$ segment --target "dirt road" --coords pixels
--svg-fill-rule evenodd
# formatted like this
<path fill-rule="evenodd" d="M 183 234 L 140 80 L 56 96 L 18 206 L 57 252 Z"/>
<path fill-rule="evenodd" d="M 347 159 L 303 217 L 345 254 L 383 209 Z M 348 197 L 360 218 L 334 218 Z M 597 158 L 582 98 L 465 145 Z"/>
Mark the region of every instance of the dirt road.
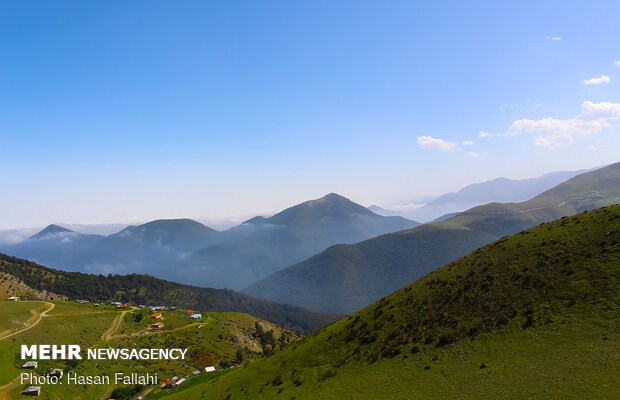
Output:
<path fill-rule="evenodd" d="M 11 337 L 22 333 L 36 326 L 48 312 L 50 312 L 55 306 L 55 304 L 48 302 L 43 302 L 50 306 L 47 310 L 43 311 L 32 324 L 25 328 L 0 337 L 0 340 L 4 340 Z"/>

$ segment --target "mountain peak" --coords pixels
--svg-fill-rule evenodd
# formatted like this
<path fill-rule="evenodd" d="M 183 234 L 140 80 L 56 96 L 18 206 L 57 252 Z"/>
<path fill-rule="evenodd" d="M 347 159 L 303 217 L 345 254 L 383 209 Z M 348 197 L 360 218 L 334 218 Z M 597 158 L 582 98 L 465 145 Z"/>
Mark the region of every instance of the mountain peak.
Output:
<path fill-rule="evenodd" d="M 309 205 L 310 206 L 321 203 L 335 204 L 342 203 L 352 204 L 356 204 L 347 198 L 336 193 L 332 192 L 320 198 L 312 200 L 307 201 L 298 205 L 299 206 Z"/>
<path fill-rule="evenodd" d="M 364 207 L 342 196 L 335 193 L 329 193 L 323 197 L 298 204 L 283 211 L 267 219 L 268 222 L 273 224 L 290 226 L 295 225 L 303 225 L 316 223 L 327 220 L 336 221 L 342 221 L 361 216 L 378 217 L 376 214 Z"/>
<path fill-rule="evenodd" d="M 336 200 L 345 200 L 349 201 L 347 198 L 336 193 L 332 192 L 323 197 L 322 199 L 333 201 Z"/>
<path fill-rule="evenodd" d="M 55 224 L 51 224 L 38 233 L 30 237 L 32 239 L 42 238 L 43 237 L 49 235 L 60 233 L 71 233 L 75 232 L 71 230 L 60 226 Z"/>
<path fill-rule="evenodd" d="M 201 223 L 191 219 L 185 218 L 179 219 L 160 219 L 151 221 L 143 224 L 139 226 L 140 228 L 163 229 L 197 229 L 212 230 L 212 229 Z"/>

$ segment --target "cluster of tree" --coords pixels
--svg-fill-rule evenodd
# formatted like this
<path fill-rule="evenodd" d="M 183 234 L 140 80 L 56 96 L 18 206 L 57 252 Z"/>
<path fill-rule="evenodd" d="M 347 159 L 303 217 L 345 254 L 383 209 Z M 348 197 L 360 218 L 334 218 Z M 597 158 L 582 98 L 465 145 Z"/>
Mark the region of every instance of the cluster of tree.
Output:
<path fill-rule="evenodd" d="M 141 392 L 145 387 L 141 385 L 131 385 L 133 386 L 128 386 L 115 388 L 112 392 L 110 396 L 111 399 L 116 399 L 123 400 L 132 398 Z"/>
<path fill-rule="evenodd" d="M 227 289 L 205 288 L 171 282 L 145 275 L 134 274 L 126 275 L 100 275 L 60 271 L 0 253 L 0 270 L 16 277 L 33 289 L 44 290 L 75 299 L 84 299 L 94 301 L 119 301 L 128 303 L 150 305 L 171 305 L 218 312 L 239 312 L 246 313 L 277 324 L 288 329 L 298 329 L 306 333 L 311 332 L 336 320 L 335 316 L 312 312 L 301 307 L 265 301 Z"/>
<path fill-rule="evenodd" d="M 255 323 L 255 332 L 254 336 L 259 339 L 260 343 L 261 343 L 262 351 L 264 355 L 268 355 L 272 353 L 276 348 L 276 344 L 277 342 L 273 334 L 272 330 L 265 331 L 261 325 L 257 320 Z"/>

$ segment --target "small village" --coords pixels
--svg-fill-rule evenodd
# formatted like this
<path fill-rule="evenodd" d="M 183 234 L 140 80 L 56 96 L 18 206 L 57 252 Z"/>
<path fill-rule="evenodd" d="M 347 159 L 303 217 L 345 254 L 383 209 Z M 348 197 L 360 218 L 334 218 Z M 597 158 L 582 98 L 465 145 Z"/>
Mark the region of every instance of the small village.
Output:
<path fill-rule="evenodd" d="M 116 301 L 113 301 L 108 304 L 118 310 L 135 309 L 148 309 L 150 313 L 149 318 L 153 321 L 147 326 L 151 329 L 160 329 L 164 328 L 164 322 L 165 318 L 162 312 L 167 311 L 176 311 L 178 307 L 172 306 L 160 306 L 133 305 Z M 181 377 L 177 376 L 160 380 L 158 386 L 163 389 L 172 389 L 177 387 L 186 382 L 187 380 L 202 374 L 214 372 L 225 369 L 219 365 L 211 365 L 193 371 L 190 376 L 185 376 Z M 40 378 L 39 382 L 49 382 L 50 379 L 58 381 L 62 378 L 64 371 L 58 368 L 53 368 L 44 376 Z M 26 388 L 20 393 L 25 396 L 39 396 L 41 393 L 41 386 L 35 386 L 33 385 Z M 191 309 L 179 311 L 191 319 L 199 321 L 203 319 L 203 315 Z M 20 366 L 25 370 L 36 370 L 38 366 L 38 361 L 27 361 Z M 6 301 L 20 301 L 22 297 L 16 296 L 10 296 Z M 78 299 L 74 302 L 81 304 L 90 304 L 90 300 Z M 103 303 L 92 303 L 94 307 L 100 307 Z M 229 368 L 233 368 L 238 365 L 230 364 Z M 203 327 L 200 323 L 197 328 Z M 137 399 L 142 399 L 142 396 L 138 396 Z M 146 332 L 140 332 L 141 335 Z"/>

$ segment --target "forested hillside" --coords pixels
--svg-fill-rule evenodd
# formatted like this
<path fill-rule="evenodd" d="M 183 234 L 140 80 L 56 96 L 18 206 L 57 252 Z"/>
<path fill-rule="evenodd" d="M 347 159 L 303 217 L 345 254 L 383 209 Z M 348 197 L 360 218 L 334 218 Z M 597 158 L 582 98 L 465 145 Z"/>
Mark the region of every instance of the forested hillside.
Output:
<path fill-rule="evenodd" d="M 229 290 L 205 288 L 170 282 L 145 275 L 98 275 L 61 271 L 45 267 L 28 261 L 5 255 L 0 253 L 0 271 L 14 276 L 35 290 L 52 292 L 73 299 L 86 299 L 94 301 L 105 301 L 114 300 L 136 304 L 153 305 L 166 305 L 198 309 L 208 311 L 232 311 L 250 314 L 288 328 L 310 332 L 335 320 L 334 316 L 312 312 L 297 306 L 280 304 L 258 299 Z"/>

